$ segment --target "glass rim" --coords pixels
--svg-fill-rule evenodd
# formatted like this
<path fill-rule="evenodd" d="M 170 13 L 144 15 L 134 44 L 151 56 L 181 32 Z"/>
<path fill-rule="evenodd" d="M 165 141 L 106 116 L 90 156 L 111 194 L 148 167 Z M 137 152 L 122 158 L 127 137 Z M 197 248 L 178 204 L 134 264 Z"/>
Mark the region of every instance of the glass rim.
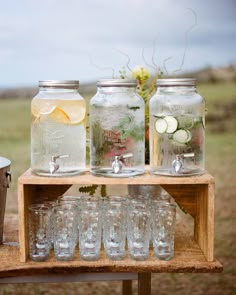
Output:
<path fill-rule="evenodd" d="M 111 202 L 120 203 L 127 202 L 127 197 L 123 196 L 114 195 L 110 195 L 106 197 L 106 199 L 105 197 L 103 201 L 106 202 Z"/>
<path fill-rule="evenodd" d="M 81 197 L 77 196 L 67 195 L 64 195 L 60 196 L 56 199 L 59 201 L 80 201 Z"/>
<path fill-rule="evenodd" d="M 91 198 L 83 198 L 80 200 L 80 204 L 81 206 L 86 205 L 89 207 L 90 206 L 94 206 L 102 203 L 103 202 L 102 198 L 97 196 L 93 197 L 91 195 Z"/>
<path fill-rule="evenodd" d="M 32 212 L 37 212 L 35 211 L 42 212 L 49 211 L 51 208 L 48 206 L 42 203 L 40 204 L 32 204 L 28 206 L 28 210 Z"/>
<path fill-rule="evenodd" d="M 61 208 L 61 209 L 66 208 L 64 209 L 69 208 L 77 209 L 78 206 L 72 203 L 66 203 L 62 202 L 64 203 L 58 203 L 54 205 L 56 206 L 53 206 L 53 210 Z"/>
<path fill-rule="evenodd" d="M 46 201 L 42 204 L 46 206 L 49 205 L 55 205 L 56 204 L 56 200 L 54 201 Z"/>
<path fill-rule="evenodd" d="M 128 198 L 129 203 L 145 203 L 143 204 L 151 203 L 152 199 L 150 196 L 146 195 L 146 196 L 141 195 L 131 196 L 131 194 Z"/>
<path fill-rule="evenodd" d="M 167 201 L 163 200 L 153 200 L 152 203 L 153 207 L 156 207 L 154 208 L 158 210 L 159 208 L 160 210 L 164 208 L 171 209 L 176 209 L 176 207 L 177 207 L 175 203 L 171 203 Z"/>

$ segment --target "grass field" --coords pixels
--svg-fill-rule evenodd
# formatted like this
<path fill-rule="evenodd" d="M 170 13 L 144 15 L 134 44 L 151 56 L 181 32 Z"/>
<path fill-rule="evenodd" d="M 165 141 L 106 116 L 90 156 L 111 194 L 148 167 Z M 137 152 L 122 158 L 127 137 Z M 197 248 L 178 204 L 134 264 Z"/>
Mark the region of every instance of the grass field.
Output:
<path fill-rule="evenodd" d="M 206 169 L 215 177 L 216 183 L 215 237 L 215 255 L 224 265 L 224 272 L 220 274 L 154 274 L 152 277 L 152 294 L 182 294 L 188 294 L 197 295 L 204 294 L 225 295 L 236 294 L 236 281 L 235 270 L 236 260 L 235 233 L 234 228 L 236 216 L 235 207 L 235 201 L 236 181 L 235 181 L 236 169 L 236 83 L 224 83 L 219 84 L 204 84 L 199 86 L 199 92 L 206 98 L 208 114 L 206 133 Z M 17 212 L 17 177 L 29 167 L 30 163 L 30 100 L 20 100 L 9 99 L 0 101 L 0 156 L 8 158 L 13 162 L 11 168 L 13 176 L 13 180 L 12 185 L 8 192 L 7 212 Z M 96 282 L 90 283 L 50 284 L 36 284 L 0 285 L 0 295 L 21 294 L 66 294 L 70 295 L 75 294 L 81 294 L 85 295 L 92 294 L 120 294 L 120 283 L 114 282 Z"/>

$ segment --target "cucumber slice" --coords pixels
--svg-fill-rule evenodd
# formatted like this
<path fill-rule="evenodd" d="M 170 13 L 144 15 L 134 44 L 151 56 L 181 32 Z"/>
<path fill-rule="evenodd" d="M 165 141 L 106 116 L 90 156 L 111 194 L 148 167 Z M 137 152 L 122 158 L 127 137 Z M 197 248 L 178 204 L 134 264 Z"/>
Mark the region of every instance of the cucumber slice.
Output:
<path fill-rule="evenodd" d="M 178 122 L 178 128 L 181 129 L 189 129 L 193 128 L 194 124 L 194 120 L 193 117 L 187 116 L 180 116 L 176 117 L 176 118 Z"/>
<path fill-rule="evenodd" d="M 194 127 L 196 127 L 200 125 L 202 125 L 204 129 L 205 127 L 205 122 L 204 118 L 200 117 L 199 118 L 195 118 L 194 121 Z"/>
<path fill-rule="evenodd" d="M 192 138 L 192 134 L 191 131 L 187 130 L 186 131 L 188 134 L 188 141 L 186 142 L 190 142 Z"/>
<path fill-rule="evenodd" d="M 178 122 L 175 117 L 171 116 L 165 116 L 164 119 L 166 120 L 168 127 L 167 125 L 166 133 L 173 133 L 177 130 L 178 124 Z"/>
<path fill-rule="evenodd" d="M 180 143 L 184 144 L 189 142 L 191 140 L 192 136 L 190 131 L 184 129 L 180 129 L 176 131 L 173 135 L 173 140 L 179 143 Z"/>
<path fill-rule="evenodd" d="M 168 125 L 166 120 L 162 118 L 161 119 L 157 119 L 155 123 L 155 128 L 158 133 L 162 134 L 166 132 Z"/>

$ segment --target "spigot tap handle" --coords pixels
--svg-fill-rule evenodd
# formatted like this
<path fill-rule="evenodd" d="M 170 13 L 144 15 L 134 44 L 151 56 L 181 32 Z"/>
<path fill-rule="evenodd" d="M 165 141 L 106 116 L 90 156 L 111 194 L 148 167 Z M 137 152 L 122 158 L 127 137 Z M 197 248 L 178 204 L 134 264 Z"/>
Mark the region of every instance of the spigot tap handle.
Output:
<path fill-rule="evenodd" d="M 188 153 L 182 154 L 182 157 L 185 158 L 193 158 L 195 156 L 193 152 L 192 153 Z"/>
<path fill-rule="evenodd" d="M 124 159 L 133 157 L 133 154 L 132 153 L 128 153 L 126 154 L 120 155 L 120 159 Z"/>

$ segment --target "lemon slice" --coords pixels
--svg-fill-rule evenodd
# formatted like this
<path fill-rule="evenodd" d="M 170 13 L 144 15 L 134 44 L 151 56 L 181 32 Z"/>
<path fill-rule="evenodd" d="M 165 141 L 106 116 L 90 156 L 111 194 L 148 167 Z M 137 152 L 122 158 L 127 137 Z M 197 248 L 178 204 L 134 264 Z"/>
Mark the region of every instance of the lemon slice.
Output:
<path fill-rule="evenodd" d="M 53 120 L 57 122 L 57 123 L 70 124 L 70 121 L 71 123 L 69 116 L 60 108 L 58 107 L 57 106 L 53 112 L 51 112 L 50 116 Z"/>
<path fill-rule="evenodd" d="M 60 102 L 57 107 L 64 111 L 69 118 L 70 120 L 70 124 L 79 124 L 85 119 L 86 115 L 86 105 L 84 101 L 68 101 L 64 102 Z"/>
<path fill-rule="evenodd" d="M 32 115 L 36 118 L 39 118 L 41 114 L 42 115 L 48 115 L 52 113 L 56 108 L 56 106 L 53 102 L 38 100 L 33 100 L 31 106 L 31 111 Z"/>

